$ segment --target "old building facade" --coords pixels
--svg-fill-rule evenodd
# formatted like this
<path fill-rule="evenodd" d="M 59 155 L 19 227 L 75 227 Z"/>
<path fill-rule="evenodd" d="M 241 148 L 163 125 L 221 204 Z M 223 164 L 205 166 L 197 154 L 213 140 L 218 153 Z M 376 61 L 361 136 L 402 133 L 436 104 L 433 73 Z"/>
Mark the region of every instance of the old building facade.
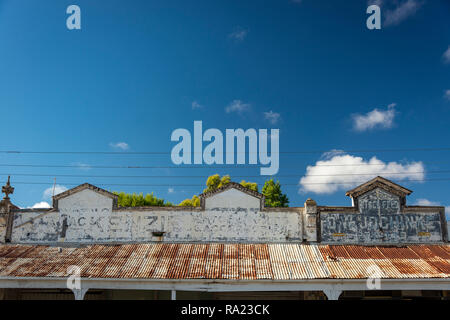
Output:
<path fill-rule="evenodd" d="M 450 287 L 450 249 L 444 207 L 432 206 L 408 206 L 406 199 L 411 191 L 379 176 L 346 193 L 352 200 L 352 206 L 346 207 L 319 206 L 313 199 L 306 199 L 304 207 L 278 208 L 265 207 L 264 196 L 235 183 L 231 183 L 215 191 L 200 195 L 201 207 L 118 207 L 116 195 L 87 183 L 53 196 L 53 207 L 49 209 L 20 209 L 11 203 L 8 194 L 12 193 L 10 183 L 5 186 L 6 196 L 0 207 L 0 298 L 74 298 L 101 298 L 196 298 L 217 299 L 231 297 L 255 298 L 332 299 L 360 298 L 381 296 L 400 297 L 404 296 L 446 298 Z M 81 287 L 67 290 L 67 282 L 71 265 L 80 268 Z M 381 287 L 368 289 L 368 280 L 380 278 Z"/>

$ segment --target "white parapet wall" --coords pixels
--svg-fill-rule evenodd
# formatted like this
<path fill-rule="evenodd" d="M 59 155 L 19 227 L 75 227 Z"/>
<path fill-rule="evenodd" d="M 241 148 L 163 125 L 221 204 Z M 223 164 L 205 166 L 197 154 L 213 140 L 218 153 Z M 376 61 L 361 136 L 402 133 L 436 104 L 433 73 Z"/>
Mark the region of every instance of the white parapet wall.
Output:
<path fill-rule="evenodd" d="M 59 199 L 55 209 L 45 211 L 29 210 L 16 211 L 12 236 L 12 243 L 44 243 L 65 242 L 69 243 L 128 242 L 146 242 L 150 241 L 185 242 L 223 241 L 232 242 L 289 242 L 302 240 L 302 222 L 303 208 L 291 208 L 279 209 L 261 208 L 261 199 L 236 189 L 232 188 L 205 198 L 204 207 L 173 207 L 115 208 L 112 198 L 89 188 L 85 188 Z"/>
<path fill-rule="evenodd" d="M 9 233 L 12 243 L 74 243 L 78 244 L 144 242 L 158 241 L 167 242 L 244 242 L 263 243 L 318 242 L 326 244 L 373 244 L 442 243 L 448 241 L 447 224 L 445 218 L 445 208 L 440 206 L 406 206 L 406 196 L 413 192 L 380 177 L 378 177 L 346 193 L 352 198 L 352 207 L 336 207 L 320 206 L 312 199 L 306 200 L 304 207 L 278 208 L 265 207 L 265 199 L 263 195 L 232 182 L 217 190 L 204 193 L 200 196 L 200 207 L 117 207 L 117 195 L 89 184 L 84 184 L 56 195 L 51 209 L 14 209 L 6 220 L 0 216 L 0 235 Z"/>

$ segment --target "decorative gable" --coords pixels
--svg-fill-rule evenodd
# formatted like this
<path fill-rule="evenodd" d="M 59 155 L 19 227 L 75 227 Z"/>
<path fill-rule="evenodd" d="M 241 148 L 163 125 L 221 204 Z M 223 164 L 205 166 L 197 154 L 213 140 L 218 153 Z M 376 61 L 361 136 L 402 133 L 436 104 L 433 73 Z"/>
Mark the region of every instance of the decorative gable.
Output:
<path fill-rule="evenodd" d="M 70 197 L 72 197 L 76 194 L 81 192 L 84 194 L 91 194 L 91 192 L 95 193 L 98 196 L 102 196 L 99 198 L 108 198 L 112 199 L 113 203 L 112 202 L 112 207 L 117 207 L 117 202 L 118 196 L 108 191 L 95 186 L 88 183 L 83 184 L 53 196 L 53 207 L 58 209 L 60 200 Z M 94 193 L 92 195 L 85 199 L 85 197 L 80 197 L 88 201 L 90 200 L 87 198 L 95 198 Z M 85 190 L 90 190 L 86 193 Z"/>
<path fill-rule="evenodd" d="M 264 208 L 265 199 L 263 195 L 257 192 L 244 187 L 237 183 L 231 182 L 216 190 L 204 193 L 200 195 L 201 205 L 204 208 L 251 208 L 261 210 Z"/>
<path fill-rule="evenodd" d="M 331 210 L 323 208 L 320 214 L 321 241 L 333 243 L 390 243 L 394 244 L 403 243 L 437 242 L 445 241 L 446 237 L 443 207 L 428 207 L 418 206 L 410 207 L 406 206 L 406 196 L 413 192 L 382 177 L 377 177 L 347 192 L 346 195 L 352 198 L 354 205 L 351 209 L 343 207 L 337 210 Z"/>
<path fill-rule="evenodd" d="M 391 214 L 395 214 L 400 213 L 401 202 L 399 196 L 388 192 L 381 188 L 376 188 L 363 194 L 356 198 L 356 201 L 358 209 L 361 214 L 372 215 Z"/>
<path fill-rule="evenodd" d="M 399 213 L 402 205 L 406 205 L 406 196 L 412 193 L 412 191 L 401 186 L 387 179 L 378 176 L 375 178 L 347 192 L 346 195 L 352 198 L 354 205 L 359 211 L 360 213 L 373 214 L 380 214 L 381 212 L 389 214 L 394 213 Z"/>

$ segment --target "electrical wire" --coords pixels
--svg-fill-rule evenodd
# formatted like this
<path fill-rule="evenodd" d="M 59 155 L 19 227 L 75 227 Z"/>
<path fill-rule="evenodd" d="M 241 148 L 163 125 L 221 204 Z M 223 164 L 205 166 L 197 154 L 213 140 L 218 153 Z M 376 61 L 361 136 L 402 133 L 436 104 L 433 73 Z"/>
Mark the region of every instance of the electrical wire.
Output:
<path fill-rule="evenodd" d="M 148 187 L 205 187 L 205 184 L 136 184 L 112 183 L 95 183 L 95 185 L 108 186 L 129 186 L 139 187 L 143 186 Z M 283 186 L 295 186 L 297 187 L 303 185 L 321 185 L 325 184 L 340 185 L 353 185 L 357 183 L 364 183 L 368 180 L 362 180 L 360 181 L 336 182 L 320 182 L 314 183 L 290 184 L 283 184 Z M 414 182 L 437 181 L 450 181 L 450 178 L 437 178 L 435 179 L 409 179 L 404 182 Z M 11 184 L 18 184 L 41 185 L 52 185 L 54 182 L 31 182 L 19 181 L 15 181 Z M 76 186 L 80 184 L 62 182 L 58 182 L 58 184 L 70 186 Z"/>
<path fill-rule="evenodd" d="M 7 150 L 0 150 L 0 153 L 5 154 L 100 154 L 123 155 L 156 155 L 171 154 L 171 151 L 144 151 L 140 152 L 124 151 L 41 151 Z M 360 149 L 338 150 L 340 152 L 350 153 L 351 152 L 355 153 L 370 152 L 402 152 L 419 151 L 423 152 L 440 151 L 450 151 L 450 147 L 441 147 L 437 148 L 404 148 L 382 149 Z M 279 154 L 310 154 L 323 153 L 330 152 L 330 150 L 304 150 L 302 151 L 280 151 Z M 241 152 L 236 152 L 232 151 L 232 153 L 239 153 Z M 191 152 L 191 154 L 195 154 L 197 152 Z M 245 153 L 250 153 L 249 151 L 245 151 Z M 224 155 L 228 152 L 223 152 Z"/>
<path fill-rule="evenodd" d="M 11 175 L 12 176 L 19 176 L 52 177 L 66 177 L 89 178 L 157 178 L 161 179 L 168 178 L 205 178 L 205 175 L 172 175 L 174 176 L 162 175 L 88 175 L 66 174 L 43 174 L 21 173 L 0 173 L 0 175 L 5 176 Z M 401 172 L 390 172 L 368 173 L 354 173 L 332 174 L 308 174 L 307 177 L 322 177 L 345 176 L 362 176 L 385 175 L 408 175 L 429 174 L 446 173 L 450 173 L 450 170 L 436 170 L 438 171 L 433 171 Z M 306 175 L 304 174 L 289 174 L 285 175 L 274 175 L 270 177 L 286 178 L 293 177 L 301 177 Z M 265 178 L 268 176 L 256 175 L 233 175 L 233 177 L 256 178 Z"/>

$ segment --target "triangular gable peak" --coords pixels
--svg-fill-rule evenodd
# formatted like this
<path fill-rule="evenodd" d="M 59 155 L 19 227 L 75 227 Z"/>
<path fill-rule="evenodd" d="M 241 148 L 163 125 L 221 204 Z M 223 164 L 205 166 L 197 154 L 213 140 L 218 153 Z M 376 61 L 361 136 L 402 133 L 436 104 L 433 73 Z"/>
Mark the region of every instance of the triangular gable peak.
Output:
<path fill-rule="evenodd" d="M 59 200 L 67 197 L 87 189 L 95 192 L 102 195 L 110 198 L 113 199 L 113 206 L 116 207 L 117 203 L 118 196 L 108 191 L 90 184 L 89 183 L 85 183 L 78 186 L 53 196 L 53 207 L 56 208 L 58 207 L 58 202 Z"/>
<path fill-rule="evenodd" d="M 205 203 L 207 198 L 213 197 L 225 192 L 232 190 L 236 190 L 242 193 L 250 196 L 255 198 L 259 201 L 259 205 L 260 209 L 264 208 L 265 199 L 264 195 L 260 193 L 247 188 L 238 183 L 234 182 L 229 182 L 224 186 L 212 191 L 205 192 L 201 194 L 200 195 L 201 207 L 205 209 Z"/>
<path fill-rule="evenodd" d="M 396 212 L 400 212 L 401 206 L 406 205 L 406 196 L 412 193 L 412 191 L 382 177 L 379 176 L 351 190 L 346 192 L 347 196 L 351 197 L 354 205 L 361 212 L 378 212 L 379 210 Z"/>
<path fill-rule="evenodd" d="M 389 180 L 379 176 L 353 189 L 346 192 L 346 196 L 348 196 L 354 199 L 365 193 L 366 193 L 376 188 L 381 188 L 388 192 L 396 195 L 403 198 L 412 193 L 413 191 L 403 187 Z"/>

